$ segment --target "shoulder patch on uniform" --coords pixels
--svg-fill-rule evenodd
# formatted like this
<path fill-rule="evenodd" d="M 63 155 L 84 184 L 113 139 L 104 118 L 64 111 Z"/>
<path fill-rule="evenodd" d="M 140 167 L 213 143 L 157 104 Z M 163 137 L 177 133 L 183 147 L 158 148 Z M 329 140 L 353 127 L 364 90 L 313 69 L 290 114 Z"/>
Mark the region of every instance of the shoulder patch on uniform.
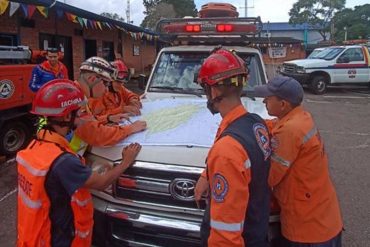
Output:
<path fill-rule="evenodd" d="M 212 191 L 212 195 L 213 199 L 217 202 L 223 202 L 226 195 L 227 195 L 229 188 L 228 183 L 225 177 L 218 173 L 217 173 L 213 176 Z"/>
<path fill-rule="evenodd" d="M 271 154 L 270 141 L 269 134 L 267 129 L 264 125 L 260 123 L 257 123 L 253 125 L 253 129 L 256 139 L 257 142 L 260 148 L 264 155 L 264 159 L 267 160 Z"/>

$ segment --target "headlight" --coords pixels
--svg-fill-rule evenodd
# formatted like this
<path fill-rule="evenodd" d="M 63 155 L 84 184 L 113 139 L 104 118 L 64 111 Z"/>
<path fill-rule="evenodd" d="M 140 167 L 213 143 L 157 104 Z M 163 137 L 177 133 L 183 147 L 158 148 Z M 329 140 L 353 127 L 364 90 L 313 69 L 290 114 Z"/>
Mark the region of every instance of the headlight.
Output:
<path fill-rule="evenodd" d="M 298 66 L 296 70 L 297 73 L 306 73 L 305 68 L 304 68 L 300 66 Z"/>

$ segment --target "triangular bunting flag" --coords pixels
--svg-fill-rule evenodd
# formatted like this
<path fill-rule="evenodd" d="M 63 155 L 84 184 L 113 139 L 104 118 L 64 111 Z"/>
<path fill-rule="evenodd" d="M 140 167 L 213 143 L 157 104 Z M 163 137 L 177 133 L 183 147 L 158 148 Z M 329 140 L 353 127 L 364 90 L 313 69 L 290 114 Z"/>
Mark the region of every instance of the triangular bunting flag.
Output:
<path fill-rule="evenodd" d="M 96 21 L 96 23 L 100 30 L 103 30 L 100 22 L 98 21 Z"/>
<path fill-rule="evenodd" d="M 9 1 L 7 0 L 0 0 L 0 15 L 4 14 L 9 4 Z"/>
<path fill-rule="evenodd" d="M 88 22 L 86 18 L 80 18 L 82 19 L 84 24 L 87 29 L 88 27 Z"/>
<path fill-rule="evenodd" d="M 84 27 L 84 23 L 81 17 L 77 17 L 77 19 L 82 28 Z"/>
<path fill-rule="evenodd" d="M 36 6 L 32 5 L 28 5 L 28 17 L 29 19 L 32 18 L 33 15 L 36 9 Z"/>
<path fill-rule="evenodd" d="M 27 18 L 28 16 L 28 8 L 27 4 L 21 4 L 21 7 L 25 17 Z"/>
<path fill-rule="evenodd" d="M 93 28 L 94 28 L 94 25 L 92 20 L 87 20 L 90 27 Z"/>
<path fill-rule="evenodd" d="M 38 6 L 35 8 L 37 8 L 41 15 L 45 17 L 46 19 L 48 16 L 48 8 L 47 8 L 43 6 Z"/>
<path fill-rule="evenodd" d="M 10 6 L 9 15 L 10 17 L 13 16 L 13 15 L 18 9 L 20 7 L 20 3 L 12 2 L 10 2 Z"/>
<path fill-rule="evenodd" d="M 141 32 L 139 33 L 141 40 L 143 38 L 144 34 L 145 33 Z"/>

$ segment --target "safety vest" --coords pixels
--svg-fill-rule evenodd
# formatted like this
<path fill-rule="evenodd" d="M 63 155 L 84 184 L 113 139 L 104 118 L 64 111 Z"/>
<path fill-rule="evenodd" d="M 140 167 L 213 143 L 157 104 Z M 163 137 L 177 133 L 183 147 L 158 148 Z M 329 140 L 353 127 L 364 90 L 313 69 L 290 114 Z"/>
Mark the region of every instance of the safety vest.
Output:
<path fill-rule="evenodd" d="M 33 246 L 47 247 L 51 246 L 51 222 L 49 217 L 50 201 L 45 189 L 45 183 L 48 172 L 56 158 L 66 152 L 74 153 L 67 147 L 60 147 L 57 143 L 41 140 L 34 140 L 27 148 L 19 152 L 16 158 L 18 165 L 18 228 L 17 247 Z M 91 242 L 93 223 L 93 207 L 91 193 L 86 188 L 81 188 L 73 194 L 71 201 L 71 206 L 74 217 L 74 221 L 75 235 L 72 243 L 72 247 L 86 247 L 91 246 Z"/>
<path fill-rule="evenodd" d="M 263 120 L 258 115 L 250 113 L 246 113 L 232 122 L 221 134 L 218 140 L 226 136 L 230 136 L 240 143 L 247 153 L 250 161 L 251 173 L 251 181 L 249 185 L 249 197 L 247 209 L 245 213 L 245 217 L 242 235 L 247 247 L 264 246 L 268 246 L 267 238 L 268 234 L 270 207 L 270 196 L 271 192 L 268 183 L 268 177 L 270 166 L 270 156 L 271 154 L 269 138 L 269 133 Z M 203 242 L 201 246 L 209 246 L 205 241 L 209 236 L 210 225 L 212 225 L 210 214 L 212 205 L 209 201 L 205 214 L 205 218 L 202 224 L 201 233 Z"/>

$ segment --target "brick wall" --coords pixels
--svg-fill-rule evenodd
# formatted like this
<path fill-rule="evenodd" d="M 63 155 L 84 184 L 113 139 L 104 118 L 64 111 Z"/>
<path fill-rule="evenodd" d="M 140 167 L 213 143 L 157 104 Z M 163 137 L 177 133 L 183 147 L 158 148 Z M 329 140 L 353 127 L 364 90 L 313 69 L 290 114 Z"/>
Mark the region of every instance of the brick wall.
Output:
<path fill-rule="evenodd" d="M 39 34 L 41 33 L 71 37 L 72 45 L 73 74 L 75 79 L 78 77 L 80 64 L 85 60 L 85 46 L 84 39 L 91 39 L 97 41 L 97 55 L 102 57 L 102 47 L 103 41 L 107 41 L 114 42 L 114 51 L 116 55 L 120 56 L 121 51 L 118 50 L 119 32 L 121 33 L 121 38 L 124 61 L 128 64 L 128 67 L 134 68 L 136 72 L 140 73 L 143 72 L 145 67 L 154 63 L 156 52 L 155 42 L 140 41 L 136 41 L 128 34 L 122 31 L 115 29 L 110 30 L 105 27 L 101 30 L 81 28 L 80 24 L 68 21 L 64 16 L 61 18 L 57 18 L 55 11 L 50 11 L 48 18 L 45 18 L 36 10 L 32 18 L 35 22 L 35 28 L 25 27 L 21 27 L 20 20 L 24 16 L 19 9 L 12 17 L 8 17 L 8 11 L 2 15 L 0 15 L 0 33 L 10 34 L 14 34 L 18 35 L 20 45 L 24 45 L 28 46 L 32 49 L 41 49 L 44 47 L 39 47 Z M 138 45 L 140 50 L 140 56 L 133 56 L 133 44 Z M 82 35 L 75 35 L 75 30 L 82 30 Z"/>

